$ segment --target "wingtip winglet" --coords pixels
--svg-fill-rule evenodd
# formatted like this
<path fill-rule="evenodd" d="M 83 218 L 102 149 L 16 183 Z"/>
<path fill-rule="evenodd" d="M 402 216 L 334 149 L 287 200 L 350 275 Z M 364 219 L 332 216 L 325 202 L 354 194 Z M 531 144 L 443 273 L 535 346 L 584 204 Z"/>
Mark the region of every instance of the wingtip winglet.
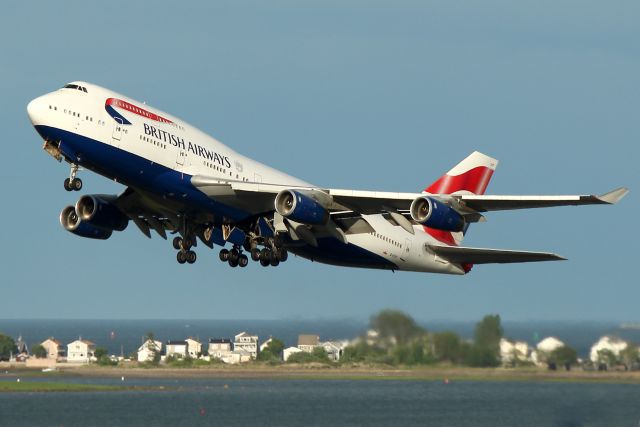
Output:
<path fill-rule="evenodd" d="M 598 195 L 598 199 L 605 203 L 614 204 L 618 203 L 621 199 L 625 197 L 629 191 L 626 187 L 621 187 L 606 193 L 599 196 Z"/>

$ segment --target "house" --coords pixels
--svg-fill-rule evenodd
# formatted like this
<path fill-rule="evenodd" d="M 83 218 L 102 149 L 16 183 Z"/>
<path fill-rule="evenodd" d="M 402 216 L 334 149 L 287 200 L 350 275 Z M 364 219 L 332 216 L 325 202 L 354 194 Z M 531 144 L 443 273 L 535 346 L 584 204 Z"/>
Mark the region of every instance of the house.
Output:
<path fill-rule="evenodd" d="M 550 353 L 559 348 L 563 347 L 565 344 L 560 340 L 554 337 L 547 337 L 538 343 L 535 351 L 532 351 L 531 356 L 531 360 L 537 365 L 543 365 L 546 363 L 547 357 Z"/>
<path fill-rule="evenodd" d="M 289 358 L 293 354 L 302 352 L 302 350 L 297 347 L 288 347 L 283 350 L 283 360 L 286 362 Z"/>
<path fill-rule="evenodd" d="M 619 338 L 607 336 L 603 336 L 591 347 L 590 352 L 590 360 L 594 363 L 606 363 L 610 361 L 606 360 L 602 360 L 601 352 L 606 351 L 610 351 L 617 359 L 619 356 L 621 351 L 627 348 L 628 344 L 627 342 Z"/>
<path fill-rule="evenodd" d="M 500 349 L 500 355 L 503 365 L 508 365 L 518 361 L 526 361 L 529 354 L 529 347 L 527 343 L 523 341 L 517 341 L 513 342 L 506 339 L 502 338 L 499 343 Z"/>
<path fill-rule="evenodd" d="M 233 350 L 244 350 L 250 354 L 252 359 L 256 359 L 258 351 L 258 336 L 249 334 L 245 332 L 242 332 L 234 337 Z"/>
<path fill-rule="evenodd" d="M 336 341 L 328 341 L 320 344 L 320 346 L 324 349 L 328 356 L 331 361 L 339 361 L 342 355 L 344 347 L 349 343 L 345 343 Z"/>
<path fill-rule="evenodd" d="M 202 345 L 198 340 L 191 337 L 190 337 L 185 340 L 187 344 L 187 354 L 192 358 L 199 358 L 202 354 Z"/>
<path fill-rule="evenodd" d="M 58 361 L 64 358 L 65 354 L 65 350 L 61 342 L 57 340 L 52 336 L 41 343 L 42 347 L 44 347 L 47 353 L 47 359 L 51 359 L 55 361 Z"/>
<path fill-rule="evenodd" d="M 173 357 L 182 359 L 186 357 L 188 353 L 188 346 L 187 341 L 171 340 L 166 342 L 166 352 L 165 350 L 166 357 Z"/>
<path fill-rule="evenodd" d="M 20 362 L 24 362 L 29 356 L 29 350 L 27 344 L 23 339 L 21 335 L 20 335 L 15 342 L 15 344 L 17 351 L 15 355 L 15 357 L 16 361 Z"/>
<path fill-rule="evenodd" d="M 154 341 L 147 339 L 139 348 L 137 354 L 137 358 L 138 362 L 149 362 L 153 361 L 156 353 L 159 354 L 162 352 L 162 342 L 155 340 Z"/>
<path fill-rule="evenodd" d="M 297 347 L 301 350 L 308 353 L 312 353 L 315 348 L 320 347 L 320 337 L 317 335 L 308 335 L 302 334 L 298 336 L 298 343 Z"/>
<path fill-rule="evenodd" d="M 263 352 L 273 340 L 272 336 L 271 338 L 270 336 L 269 339 L 262 343 L 259 347 L 260 352 Z"/>
<path fill-rule="evenodd" d="M 79 339 L 72 342 L 67 345 L 67 362 L 84 363 L 88 363 L 94 359 L 94 354 L 96 346 L 93 342 L 79 338 Z"/>
<path fill-rule="evenodd" d="M 244 349 L 240 348 L 241 349 L 236 349 L 223 355 L 220 359 L 225 363 L 230 364 L 236 364 L 248 362 L 252 360 L 253 356 L 250 352 Z"/>
<path fill-rule="evenodd" d="M 232 343 L 230 339 L 224 338 L 217 338 L 215 339 L 209 338 L 208 353 L 210 357 L 220 359 L 222 360 L 225 355 L 232 352 Z"/>

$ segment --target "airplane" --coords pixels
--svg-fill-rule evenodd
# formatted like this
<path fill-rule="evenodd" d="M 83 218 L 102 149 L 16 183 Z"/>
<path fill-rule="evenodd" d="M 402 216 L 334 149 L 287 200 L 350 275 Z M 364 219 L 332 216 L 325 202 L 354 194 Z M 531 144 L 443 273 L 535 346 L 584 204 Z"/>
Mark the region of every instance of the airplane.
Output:
<path fill-rule="evenodd" d="M 548 261 L 566 259 L 554 253 L 478 248 L 461 246 L 470 224 L 485 221 L 485 214 L 492 211 L 593 204 L 615 204 L 627 194 L 627 188 L 619 188 L 602 195 L 537 196 L 484 194 L 498 163 L 496 159 L 475 151 L 422 191 L 405 193 L 323 188 L 294 177 L 242 155 L 182 120 L 148 105 L 94 84 L 76 80 L 31 101 L 27 107 L 28 117 L 44 142 L 43 149 L 56 160 L 70 164 L 70 172 L 63 185 L 67 191 L 80 191 L 83 185 L 78 173 L 81 168 L 95 172 L 127 187 L 120 195 L 89 194 L 81 196 L 75 205 L 64 207 L 59 220 L 66 230 L 78 236 L 95 239 L 109 239 L 115 231 L 124 231 L 131 221 L 150 239 L 152 231 L 166 240 L 170 233 L 178 264 L 193 264 L 197 258 L 195 250 L 199 243 L 209 248 L 220 247 L 219 259 L 232 267 L 247 267 L 250 258 L 264 267 L 275 266 L 287 260 L 289 252 L 312 261 L 340 266 L 464 275 L 476 264 Z"/>

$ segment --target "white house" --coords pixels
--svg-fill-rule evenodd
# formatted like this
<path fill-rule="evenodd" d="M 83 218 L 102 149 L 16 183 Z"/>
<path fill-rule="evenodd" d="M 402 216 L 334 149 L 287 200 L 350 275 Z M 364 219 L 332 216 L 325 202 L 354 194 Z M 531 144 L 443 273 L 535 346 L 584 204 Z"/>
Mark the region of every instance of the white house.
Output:
<path fill-rule="evenodd" d="M 536 345 L 536 350 L 531 353 L 531 360 L 537 365 L 545 364 L 547 355 L 555 350 L 564 346 L 564 342 L 554 337 L 546 337 Z"/>
<path fill-rule="evenodd" d="M 590 354 L 590 360 L 595 363 L 600 362 L 599 352 L 604 350 L 608 350 L 612 352 L 616 357 L 619 357 L 621 351 L 627 348 L 628 344 L 627 342 L 618 338 L 614 337 L 607 336 L 603 336 L 591 347 Z"/>
<path fill-rule="evenodd" d="M 298 336 L 298 344 L 297 346 L 299 349 L 308 353 L 312 353 L 314 349 L 321 346 L 320 341 L 320 337 L 317 335 L 302 334 Z"/>
<path fill-rule="evenodd" d="M 233 350 L 243 350 L 249 353 L 252 359 L 256 359 L 258 351 L 258 342 L 259 338 L 255 335 L 251 335 L 245 332 L 242 332 L 234 337 Z"/>
<path fill-rule="evenodd" d="M 199 358 L 202 354 L 202 344 L 197 340 L 191 337 L 190 337 L 186 339 L 187 347 L 187 354 L 192 358 Z"/>
<path fill-rule="evenodd" d="M 213 358 L 222 359 L 228 354 L 232 352 L 232 343 L 230 339 L 223 338 L 219 338 L 215 339 L 209 338 L 208 352 L 209 356 Z"/>
<path fill-rule="evenodd" d="M 55 361 L 61 360 L 64 356 L 64 348 L 61 342 L 52 337 L 50 337 L 41 343 L 42 347 L 44 347 L 47 353 L 47 359 L 51 359 Z"/>
<path fill-rule="evenodd" d="M 270 336 L 269 339 L 265 341 L 261 344 L 260 344 L 259 348 L 260 352 L 264 351 L 267 347 L 273 340 L 272 336 L 271 338 Z"/>
<path fill-rule="evenodd" d="M 328 356 L 330 360 L 335 361 L 339 361 L 342 355 L 344 347 L 349 343 L 347 342 L 332 341 L 328 341 L 320 344 L 320 346 L 324 349 Z"/>
<path fill-rule="evenodd" d="M 220 358 L 224 363 L 231 364 L 236 364 L 248 362 L 253 358 L 252 354 L 244 349 L 240 348 L 241 349 L 236 349 L 230 352 L 225 354 Z"/>
<path fill-rule="evenodd" d="M 526 360 L 529 354 L 529 347 L 527 343 L 523 341 L 519 341 L 513 342 L 506 339 L 502 338 L 499 343 L 500 347 L 500 356 L 503 364 L 508 364 L 513 362 L 517 360 L 522 361 Z"/>
<path fill-rule="evenodd" d="M 166 357 L 173 357 L 182 359 L 186 357 L 188 353 L 187 349 L 188 345 L 186 341 L 171 340 L 166 342 Z"/>
<path fill-rule="evenodd" d="M 95 346 L 93 342 L 86 340 L 79 339 L 72 342 L 67 345 L 67 361 L 70 362 L 88 363 L 94 358 Z"/>
<path fill-rule="evenodd" d="M 137 354 L 137 358 L 138 362 L 148 362 L 153 360 L 156 353 L 161 353 L 163 344 L 160 341 L 154 340 L 155 341 L 147 340 L 139 347 Z"/>
<path fill-rule="evenodd" d="M 299 353 L 303 351 L 297 347 L 288 347 L 283 350 L 283 360 L 286 362 L 292 354 Z"/>

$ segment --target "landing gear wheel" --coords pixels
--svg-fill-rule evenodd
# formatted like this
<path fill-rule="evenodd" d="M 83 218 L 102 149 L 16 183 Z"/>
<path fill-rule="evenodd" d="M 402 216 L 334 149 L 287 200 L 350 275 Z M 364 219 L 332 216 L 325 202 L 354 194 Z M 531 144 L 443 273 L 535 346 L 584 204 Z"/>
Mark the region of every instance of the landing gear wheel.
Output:
<path fill-rule="evenodd" d="M 191 247 L 195 246 L 195 240 L 192 238 L 186 237 L 188 238 L 183 238 L 181 243 L 183 249 L 188 251 Z"/>
<path fill-rule="evenodd" d="M 82 188 L 83 184 L 81 179 L 80 178 L 76 178 L 70 181 L 70 187 L 75 191 L 80 191 Z"/>
<path fill-rule="evenodd" d="M 71 186 L 70 185 L 70 179 L 68 178 L 66 178 L 63 183 L 64 189 L 69 192 L 73 190 Z"/>
<path fill-rule="evenodd" d="M 260 259 L 260 255 L 261 251 L 257 248 L 252 248 L 251 251 L 251 259 L 254 261 L 259 261 Z"/>
<path fill-rule="evenodd" d="M 269 261 L 271 257 L 271 252 L 269 249 L 265 248 L 263 248 L 260 252 L 260 253 L 259 257 L 260 261 Z"/>
<path fill-rule="evenodd" d="M 219 257 L 222 262 L 227 262 L 229 259 L 229 254 L 230 256 L 229 250 L 225 249 L 221 249 L 219 253 Z"/>
<path fill-rule="evenodd" d="M 185 252 L 181 251 L 180 250 L 177 254 L 176 259 L 177 257 L 177 262 L 180 264 L 184 264 L 187 260 L 187 256 Z"/>
<path fill-rule="evenodd" d="M 239 261 L 240 254 L 238 250 L 234 248 L 234 249 L 231 250 L 229 256 L 229 260 L 234 262 L 234 263 L 238 264 L 238 259 Z"/>
<path fill-rule="evenodd" d="M 270 261 L 267 259 L 262 259 L 261 257 L 260 262 L 261 266 L 266 267 L 270 265 Z"/>
<path fill-rule="evenodd" d="M 233 258 L 229 258 L 229 262 L 228 260 L 229 266 L 234 268 L 238 266 L 238 261 L 236 260 L 231 259 Z"/>
<path fill-rule="evenodd" d="M 273 256 L 270 261 L 270 265 L 274 267 L 278 266 L 280 262 L 276 256 Z"/>
<path fill-rule="evenodd" d="M 282 248 L 278 249 L 277 250 L 277 257 L 280 262 L 284 262 L 287 261 L 288 257 L 288 253 L 286 249 Z"/>
<path fill-rule="evenodd" d="M 195 252 L 190 250 L 186 252 L 186 261 L 190 264 L 192 264 L 196 262 L 197 258 L 197 256 Z"/>
<path fill-rule="evenodd" d="M 179 250 L 181 249 L 182 245 L 182 238 L 178 236 L 175 236 L 172 243 L 174 249 Z"/>
<path fill-rule="evenodd" d="M 247 256 L 243 254 L 242 256 L 241 254 L 238 260 L 238 265 L 243 268 L 247 266 L 249 262 L 249 261 Z"/>

